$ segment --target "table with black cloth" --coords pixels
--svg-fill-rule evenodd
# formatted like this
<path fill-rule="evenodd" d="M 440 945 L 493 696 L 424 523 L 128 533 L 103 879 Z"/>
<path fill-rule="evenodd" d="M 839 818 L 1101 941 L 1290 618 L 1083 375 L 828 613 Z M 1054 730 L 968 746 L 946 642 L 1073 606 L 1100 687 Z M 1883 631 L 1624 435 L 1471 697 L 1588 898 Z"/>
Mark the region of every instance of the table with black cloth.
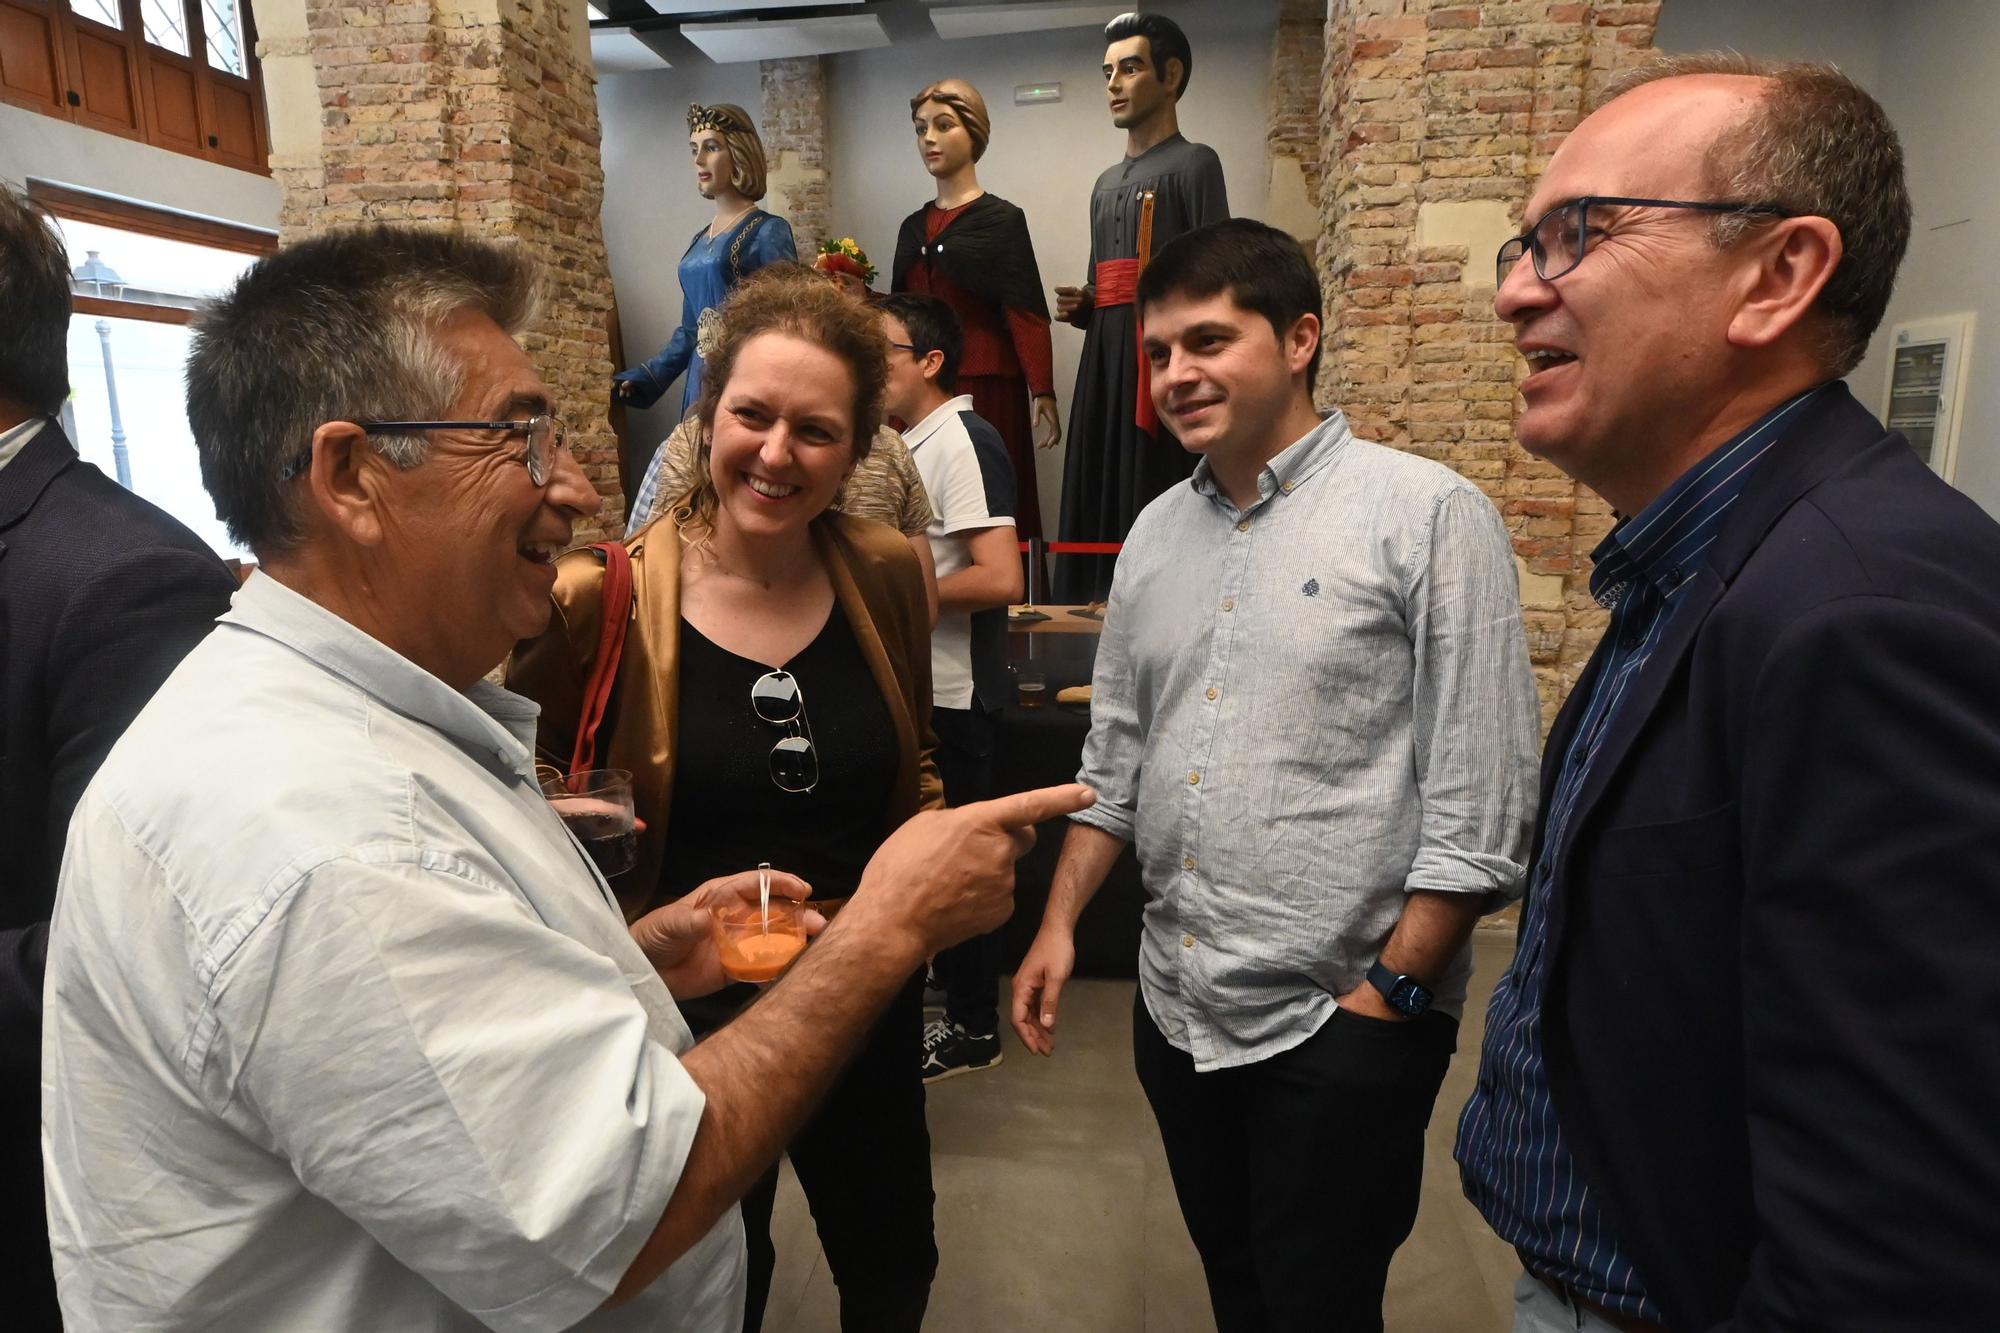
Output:
<path fill-rule="evenodd" d="M 1100 622 L 1079 607 L 1043 606 L 1035 609 L 1049 619 L 1024 623 L 1018 616 L 1010 616 L 1008 646 L 1010 666 L 1017 672 L 1039 672 L 1045 679 L 1045 707 L 1023 708 L 1015 697 L 1004 710 L 995 776 L 997 791 L 1010 792 L 1075 781 L 1090 721 L 1087 707 L 1056 704 L 1056 695 L 1065 687 L 1090 684 Z M 1076 977 L 1135 978 L 1144 895 L 1136 856 L 1128 846 L 1083 913 L 1076 932 Z M 1038 930 L 1069 821 L 1065 816 L 1040 825 L 1035 848 L 1018 863 L 1016 909 L 1004 933 L 1001 967 L 1006 973 L 1016 969 Z"/>

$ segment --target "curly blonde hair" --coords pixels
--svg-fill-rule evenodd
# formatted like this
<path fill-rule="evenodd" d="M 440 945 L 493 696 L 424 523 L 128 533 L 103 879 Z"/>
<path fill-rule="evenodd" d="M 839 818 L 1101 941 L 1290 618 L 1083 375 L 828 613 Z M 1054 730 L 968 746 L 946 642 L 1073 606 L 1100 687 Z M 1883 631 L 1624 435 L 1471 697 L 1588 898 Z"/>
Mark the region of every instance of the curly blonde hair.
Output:
<path fill-rule="evenodd" d="M 888 377 L 888 343 L 874 309 L 846 296 L 808 267 L 791 261 L 766 266 L 744 280 L 719 308 L 714 350 L 704 355 L 703 381 L 695 412 L 698 423 L 695 486 L 672 509 L 673 518 L 683 529 L 711 531 L 719 500 L 711 474 L 712 435 L 718 406 L 744 347 L 762 334 L 777 333 L 792 336 L 829 352 L 847 368 L 853 382 L 851 449 L 856 464 L 867 457 L 882 420 L 882 401 Z"/>

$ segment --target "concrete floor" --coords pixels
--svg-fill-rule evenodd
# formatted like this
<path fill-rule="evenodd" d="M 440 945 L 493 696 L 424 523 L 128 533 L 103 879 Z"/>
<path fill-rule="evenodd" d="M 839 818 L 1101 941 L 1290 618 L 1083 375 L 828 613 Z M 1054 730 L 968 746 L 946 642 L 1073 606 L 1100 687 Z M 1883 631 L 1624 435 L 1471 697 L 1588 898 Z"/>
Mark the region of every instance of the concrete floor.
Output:
<path fill-rule="evenodd" d="M 1065 990 L 1057 1054 L 1047 1061 L 1030 1056 L 1008 1032 L 1005 1062 L 997 1069 L 955 1078 L 928 1089 L 940 1266 L 926 1326 L 941 1333 L 1214 1333 L 1200 1266 L 1180 1215 L 1151 1113 L 1130 1066 L 1131 982 L 1080 981 Z M 1461 1197 L 1450 1152 L 1458 1114 L 1472 1088 L 1488 994 L 1513 953 L 1512 931 L 1481 931 L 1475 938 L 1476 970 L 1457 1049 L 1431 1122 L 1420 1216 L 1392 1269 L 1384 1310 L 1388 1333 L 1502 1333 L 1508 1326 L 1518 1262 Z M 802 1195 L 786 1167 L 772 1224 L 778 1259 L 764 1333 L 836 1333 L 838 1301 Z"/>

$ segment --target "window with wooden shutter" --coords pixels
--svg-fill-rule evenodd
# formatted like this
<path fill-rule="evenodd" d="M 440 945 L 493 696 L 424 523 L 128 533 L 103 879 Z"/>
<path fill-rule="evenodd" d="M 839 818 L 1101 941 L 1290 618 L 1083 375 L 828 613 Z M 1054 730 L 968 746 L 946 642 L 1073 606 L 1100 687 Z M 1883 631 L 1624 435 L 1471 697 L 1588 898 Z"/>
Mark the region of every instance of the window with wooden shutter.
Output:
<path fill-rule="evenodd" d="M 68 343 L 72 393 L 62 412 L 66 433 L 85 461 L 179 519 L 226 558 L 243 556 L 220 524 L 201 480 L 199 457 L 186 417 L 183 371 L 197 306 L 225 290 L 259 257 L 276 250 L 276 234 L 204 217 L 161 210 L 32 178 L 27 183 L 29 197 L 56 218 L 71 264 L 72 315 Z"/>
<path fill-rule="evenodd" d="M 0 0 L 0 99 L 198 158 L 268 174 L 268 130 L 252 14 L 239 0 Z"/>

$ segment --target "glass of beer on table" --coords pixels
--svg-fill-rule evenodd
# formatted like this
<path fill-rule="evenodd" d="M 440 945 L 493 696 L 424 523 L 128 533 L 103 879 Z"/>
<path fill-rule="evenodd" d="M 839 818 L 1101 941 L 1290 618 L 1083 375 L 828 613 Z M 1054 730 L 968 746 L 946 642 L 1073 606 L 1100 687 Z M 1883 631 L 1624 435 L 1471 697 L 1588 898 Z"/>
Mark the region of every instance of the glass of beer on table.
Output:
<path fill-rule="evenodd" d="M 547 775 L 546 768 L 540 785 L 546 799 L 607 880 L 631 870 L 636 863 L 637 833 L 630 771 L 617 769 L 589 770 L 567 775 Z"/>

